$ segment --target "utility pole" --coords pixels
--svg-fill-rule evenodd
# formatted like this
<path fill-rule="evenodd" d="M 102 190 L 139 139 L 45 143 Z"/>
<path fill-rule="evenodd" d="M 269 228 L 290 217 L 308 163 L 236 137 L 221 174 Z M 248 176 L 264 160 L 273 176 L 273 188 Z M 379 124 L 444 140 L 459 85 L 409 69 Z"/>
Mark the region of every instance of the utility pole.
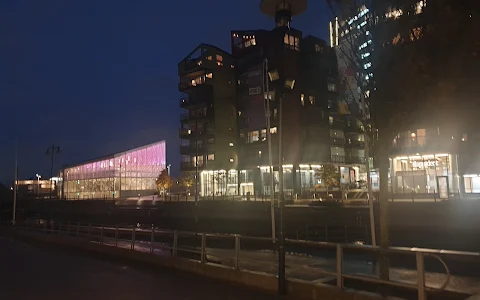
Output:
<path fill-rule="evenodd" d="M 49 197 L 51 200 L 52 196 L 53 182 L 52 177 L 53 179 L 53 173 L 54 157 L 56 153 L 57 155 L 60 151 L 60 147 L 53 144 L 47 149 L 46 154 L 51 156 L 51 160 L 50 179 L 50 190 Z"/>
<path fill-rule="evenodd" d="M 280 94 L 279 99 L 279 122 L 278 131 L 279 147 L 278 151 L 279 155 L 279 213 L 279 262 L 278 266 L 279 268 L 278 272 L 279 280 L 279 293 L 282 295 L 286 294 L 285 262 L 285 251 L 284 244 L 285 240 L 284 235 L 284 226 L 283 222 L 284 212 L 284 195 L 283 172 L 283 100 L 284 96 Z"/>
<path fill-rule="evenodd" d="M 265 59 L 264 64 L 264 71 L 263 78 L 265 82 L 266 96 L 266 109 L 267 141 L 268 145 L 269 167 L 270 182 L 271 200 L 271 220 L 272 240 L 275 244 L 276 235 L 275 222 L 275 202 L 274 189 L 273 166 L 272 148 L 271 133 L 271 121 L 270 98 L 269 84 L 268 71 L 268 59 Z"/>

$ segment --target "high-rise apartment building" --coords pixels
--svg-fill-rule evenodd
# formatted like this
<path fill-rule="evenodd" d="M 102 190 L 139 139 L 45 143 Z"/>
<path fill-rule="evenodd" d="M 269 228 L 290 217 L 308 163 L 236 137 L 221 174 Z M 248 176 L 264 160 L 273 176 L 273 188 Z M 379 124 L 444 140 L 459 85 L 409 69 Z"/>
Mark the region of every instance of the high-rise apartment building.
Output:
<path fill-rule="evenodd" d="M 235 60 L 230 54 L 214 46 L 202 44 L 196 48 L 183 60 L 178 65 L 179 89 L 185 96 L 180 99 L 180 106 L 186 110 L 180 117 L 181 125 L 180 131 L 181 145 L 181 171 L 194 173 L 198 170 L 200 185 L 198 192 L 202 195 L 213 194 L 238 194 L 237 173 L 238 166 L 237 141 L 237 113 L 235 103 L 236 99 Z"/>
<path fill-rule="evenodd" d="M 439 29 L 442 18 L 455 16 L 457 24 L 464 24 L 462 30 L 469 30 L 468 26 L 473 26 L 469 20 L 478 5 L 468 1 L 390 1 L 378 2 L 373 5 L 373 0 L 348 1 L 358 5 L 341 7 L 341 1 L 337 1 L 339 16 L 329 23 L 330 45 L 336 52 L 339 70 L 339 81 L 347 87 L 348 95 L 342 97 L 368 121 L 370 114 L 368 105 L 372 87 L 378 82 L 375 70 L 388 64 L 389 53 L 403 49 L 406 51 L 417 43 L 422 43 L 424 29 L 429 27 L 432 32 Z M 394 194 L 436 194 L 442 198 L 446 198 L 474 190 L 476 186 L 475 180 L 479 171 L 471 170 L 472 156 L 470 152 L 472 131 L 470 116 L 462 106 L 469 107 L 472 103 L 470 90 L 457 88 L 456 92 L 449 95 L 449 102 L 458 105 L 442 105 L 428 99 L 428 94 L 418 100 L 423 105 L 416 105 L 414 109 L 405 110 L 403 116 L 406 121 L 391 142 L 390 159 L 389 191 Z M 469 35 L 451 36 L 452 46 L 456 46 L 455 39 L 459 38 L 458 45 L 464 43 L 463 38 L 470 39 Z M 442 59 L 457 64 L 461 64 L 453 54 L 446 54 Z M 388 69 L 382 68 L 383 76 L 388 75 Z M 462 75 L 469 78 L 467 67 Z M 375 101 L 393 101 L 390 99 L 377 99 Z M 385 112 L 376 110 L 377 117 Z M 430 45 L 435 45 L 435 41 L 430 37 Z M 430 90 L 429 94 L 434 94 L 435 90 Z M 405 78 L 405 81 L 417 79 Z"/>
<path fill-rule="evenodd" d="M 276 17 L 277 27 L 272 30 L 240 30 L 231 32 L 231 54 L 212 46 L 201 45 L 179 64 L 180 85 L 179 90 L 187 95 L 179 104 L 189 112 L 182 115 L 181 144 L 183 172 L 198 172 L 201 196 L 232 195 L 272 195 L 270 183 L 273 176 L 274 190 L 278 191 L 278 172 L 280 163 L 278 141 L 280 118 L 283 125 L 283 158 L 284 186 L 286 191 L 307 197 L 323 184 L 316 174 L 326 164 L 334 164 L 338 169 L 338 183 L 345 184 L 365 180 L 364 126 L 350 111 L 345 101 L 337 96 L 340 92 L 336 53 L 325 41 L 312 36 L 304 37 L 301 31 L 290 27 L 287 19 L 291 18 L 287 9 Z M 268 140 L 271 136 L 273 175 L 270 170 Z M 283 103 L 283 113 L 279 108 L 280 98 Z"/>

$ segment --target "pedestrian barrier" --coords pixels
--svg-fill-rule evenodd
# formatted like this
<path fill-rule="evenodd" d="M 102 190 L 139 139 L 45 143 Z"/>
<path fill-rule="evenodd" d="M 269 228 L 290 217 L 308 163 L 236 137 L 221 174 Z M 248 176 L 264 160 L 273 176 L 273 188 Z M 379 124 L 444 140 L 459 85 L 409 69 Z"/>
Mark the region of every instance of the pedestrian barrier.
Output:
<path fill-rule="evenodd" d="M 152 254 L 192 259 L 204 264 L 217 264 L 237 270 L 268 271 L 276 275 L 277 261 L 269 261 L 268 257 L 276 257 L 275 252 L 279 241 L 269 238 L 227 234 L 205 233 L 160 229 L 153 226 L 149 228 L 142 228 L 138 225 L 128 227 L 87 224 L 68 222 L 57 222 L 50 220 L 28 220 L 16 225 L 16 229 L 26 230 L 44 234 L 57 235 L 113 247 L 125 248 Z M 391 247 L 387 249 L 355 244 L 346 244 L 289 239 L 285 239 L 286 249 L 302 247 L 328 252 L 335 260 L 334 268 L 310 266 L 287 259 L 286 268 L 290 270 L 291 277 L 296 276 L 294 270 L 298 270 L 302 276 L 312 275 L 312 278 L 322 278 L 335 284 L 338 289 L 345 289 L 345 279 L 371 284 L 375 284 L 412 290 L 416 291 L 419 300 L 426 300 L 427 292 L 438 291 L 443 291 L 449 283 L 451 276 L 449 268 L 444 258 L 467 260 L 480 262 L 480 252 L 465 252 L 419 248 Z M 345 271 L 345 256 L 356 255 L 365 255 L 377 258 L 400 255 L 413 256 L 415 262 L 416 282 L 395 281 L 388 278 L 382 278 L 375 272 L 371 274 L 363 274 Z M 428 285 L 426 281 L 425 258 L 433 258 L 439 261 L 445 270 L 445 280 L 441 285 L 436 287 Z"/>

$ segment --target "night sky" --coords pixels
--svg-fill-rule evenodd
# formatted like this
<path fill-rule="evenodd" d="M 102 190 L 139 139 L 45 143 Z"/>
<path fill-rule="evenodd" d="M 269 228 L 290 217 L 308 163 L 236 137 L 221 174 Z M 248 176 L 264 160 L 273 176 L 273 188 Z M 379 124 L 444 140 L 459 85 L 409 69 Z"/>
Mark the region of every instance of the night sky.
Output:
<path fill-rule="evenodd" d="M 179 101 L 177 63 L 202 42 L 215 45 L 230 52 L 230 31 L 248 29 L 273 29 L 274 21 L 260 12 L 259 7 L 260 0 L 233 1 L 207 0 L 199 1 L 177 0 L 173 1 L 155 0 L 130 1 L 122 0 L 86 0 L 76 1 L 54 0 L 2 0 L 0 7 L 0 182 L 11 183 L 14 175 L 15 143 L 18 139 L 19 179 L 34 177 L 36 172 L 48 178 L 50 170 L 50 161 L 45 152 L 50 144 L 61 146 L 61 152 L 55 160 L 55 170 L 66 164 L 72 164 L 163 139 L 167 140 L 167 156 L 174 175 L 178 173 L 179 153 Z M 327 40 L 330 14 L 324 0 L 310 1 L 308 11 L 293 20 L 292 27 Z"/>

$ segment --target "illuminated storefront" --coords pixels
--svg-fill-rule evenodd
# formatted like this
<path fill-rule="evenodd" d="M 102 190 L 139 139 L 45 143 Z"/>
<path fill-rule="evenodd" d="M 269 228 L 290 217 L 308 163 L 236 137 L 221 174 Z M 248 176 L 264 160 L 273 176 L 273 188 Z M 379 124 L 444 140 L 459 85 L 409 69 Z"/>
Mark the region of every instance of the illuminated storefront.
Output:
<path fill-rule="evenodd" d="M 393 178 L 393 192 L 398 194 L 423 193 L 437 193 L 442 197 L 448 197 L 448 194 L 455 193 L 459 193 L 458 159 L 457 155 L 451 154 L 418 154 L 413 156 L 399 156 L 391 159 L 391 174 Z"/>
<path fill-rule="evenodd" d="M 465 193 L 469 194 L 476 193 L 480 193 L 480 174 L 468 174 L 463 176 L 464 178 Z"/>
<path fill-rule="evenodd" d="M 165 140 L 152 144 L 108 156 L 103 158 L 79 165 L 73 166 L 66 168 L 62 171 L 64 177 L 63 186 L 63 198 L 74 200 L 91 199 L 110 199 L 152 194 L 157 190 L 155 182 L 160 173 L 166 168 L 166 161 Z"/>

